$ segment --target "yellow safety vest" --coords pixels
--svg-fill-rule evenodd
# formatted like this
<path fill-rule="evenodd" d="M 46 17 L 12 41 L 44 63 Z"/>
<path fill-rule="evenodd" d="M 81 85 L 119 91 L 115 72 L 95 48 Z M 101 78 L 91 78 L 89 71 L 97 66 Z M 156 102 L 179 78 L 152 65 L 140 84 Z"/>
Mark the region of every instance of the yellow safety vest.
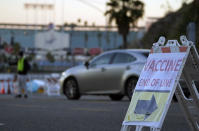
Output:
<path fill-rule="evenodd" d="M 23 71 L 24 69 L 24 58 L 22 58 L 18 60 L 18 64 L 17 69 L 19 71 Z"/>

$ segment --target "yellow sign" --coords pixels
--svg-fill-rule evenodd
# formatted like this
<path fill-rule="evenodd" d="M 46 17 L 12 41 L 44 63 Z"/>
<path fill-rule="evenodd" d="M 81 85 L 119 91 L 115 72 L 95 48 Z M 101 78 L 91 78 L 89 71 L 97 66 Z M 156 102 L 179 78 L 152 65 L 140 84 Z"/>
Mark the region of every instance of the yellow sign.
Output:
<path fill-rule="evenodd" d="M 161 116 L 163 113 L 163 111 L 167 102 L 169 96 L 169 92 L 143 92 L 135 91 L 133 95 L 132 100 L 129 107 L 124 121 L 127 122 L 140 122 L 138 121 L 147 122 L 156 122 L 160 121 Z"/>

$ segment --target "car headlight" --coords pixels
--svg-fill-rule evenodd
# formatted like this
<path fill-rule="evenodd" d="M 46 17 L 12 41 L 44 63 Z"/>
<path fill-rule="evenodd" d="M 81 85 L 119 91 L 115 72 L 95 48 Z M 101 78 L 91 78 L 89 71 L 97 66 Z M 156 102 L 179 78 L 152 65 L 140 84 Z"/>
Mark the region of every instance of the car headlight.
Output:
<path fill-rule="evenodd" d="M 62 72 L 61 77 L 62 77 L 66 76 L 66 72 Z"/>

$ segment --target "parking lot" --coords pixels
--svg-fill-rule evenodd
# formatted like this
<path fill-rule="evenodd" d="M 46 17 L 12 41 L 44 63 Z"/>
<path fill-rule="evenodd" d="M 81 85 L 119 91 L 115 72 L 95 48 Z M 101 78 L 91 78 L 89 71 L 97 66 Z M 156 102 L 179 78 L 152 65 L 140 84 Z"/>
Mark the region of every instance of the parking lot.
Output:
<path fill-rule="evenodd" d="M 28 99 L 20 98 L 22 99 L 16 99 L 10 95 L 0 95 L 0 130 L 3 131 L 40 131 L 119 131 L 120 129 L 128 107 L 129 106 L 129 102 L 127 98 L 125 98 L 121 101 L 110 101 L 109 97 L 101 96 L 83 96 L 80 100 L 76 101 L 67 100 L 64 96 L 51 97 L 43 95 L 29 95 Z M 163 125 L 162 131 L 188 131 L 189 129 L 188 125 L 177 103 L 172 103 Z"/>

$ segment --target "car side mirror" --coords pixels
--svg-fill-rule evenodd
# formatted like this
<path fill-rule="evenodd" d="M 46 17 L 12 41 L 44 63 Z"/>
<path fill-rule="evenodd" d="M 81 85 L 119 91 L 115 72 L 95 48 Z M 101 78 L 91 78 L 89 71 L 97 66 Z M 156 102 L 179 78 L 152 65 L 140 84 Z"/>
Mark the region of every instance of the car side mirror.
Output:
<path fill-rule="evenodd" d="M 87 69 L 89 68 L 89 61 L 86 61 L 84 64 Z"/>

